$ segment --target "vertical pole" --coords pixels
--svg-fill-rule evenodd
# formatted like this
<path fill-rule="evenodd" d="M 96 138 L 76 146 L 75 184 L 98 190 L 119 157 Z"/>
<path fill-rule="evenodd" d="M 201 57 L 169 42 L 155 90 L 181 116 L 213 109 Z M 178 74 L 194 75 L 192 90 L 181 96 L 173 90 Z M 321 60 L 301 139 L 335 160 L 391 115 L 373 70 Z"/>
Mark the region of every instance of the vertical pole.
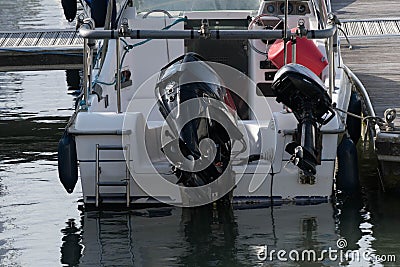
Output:
<path fill-rule="evenodd" d="M 88 66 L 88 39 L 85 38 L 84 41 L 83 60 L 83 82 L 84 100 L 84 107 L 82 108 L 86 109 L 87 105 L 88 97 L 88 77 L 89 73 Z"/>
<path fill-rule="evenodd" d="M 290 62 L 295 63 L 296 63 L 296 56 L 297 58 L 296 49 L 297 42 L 296 38 L 297 38 L 296 36 L 291 40 L 292 44 L 292 61 Z"/>
<path fill-rule="evenodd" d="M 110 1 L 109 0 L 108 3 L 106 17 L 105 21 L 104 30 L 109 30 L 112 28 L 111 25 L 111 21 L 113 8 L 113 4 L 114 0 Z M 105 57 L 108 49 L 109 40 L 108 39 L 104 39 L 106 40 L 103 40 L 103 44 L 101 52 L 101 62 L 100 69 L 102 69 L 104 62 Z"/>
<path fill-rule="evenodd" d="M 287 53 L 288 55 L 287 49 L 288 35 L 287 31 L 288 25 L 287 19 L 288 21 L 288 8 L 289 0 L 286 0 L 285 3 L 285 13 L 284 30 L 284 63 L 286 66 L 287 62 Z"/>
<path fill-rule="evenodd" d="M 121 71 L 120 67 L 121 63 L 120 46 L 120 40 L 119 36 L 116 40 L 116 72 L 117 70 L 116 77 L 116 81 L 117 99 L 117 113 L 121 113 Z"/>
<path fill-rule="evenodd" d="M 329 45 L 329 52 L 328 50 L 329 56 L 329 95 L 331 98 L 335 87 L 335 75 L 334 56 L 334 52 L 333 48 L 334 46 L 333 41 L 334 43 L 334 38 L 333 36 L 328 39 Z"/>
<path fill-rule="evenodd" d="M 128 144 L 125 148 L 126 154 L 126 160 L 127 164 L 126 169 L 126 195 L 127 207 L 131 206 L 130 205 L 130 168 L 129 170 L 130 162 L 130 148 Z"/>
<path fill-rule="evenodd" d="M 87 93 L 88 95 L 91 91 L 92 87 L 92 79 L 93 61 L 93 49 L 95 45 L 95 40 L 91 39 L 88 39 L 87 43 L 88 47 L 87 64 L 87 86 Z M 88 105 L 89 105 L 89 103 L 85 103 Z"/>
<path fill-rule="evenodd" d="M 99 177 L 100 173 L 99 158 L 99 144 L 96 144 L 96 158 L 95 169 L 96 167 L 95 174 L 95 198 L 96 202 L 95 204 L 97 208 L 99 205 Z"/>

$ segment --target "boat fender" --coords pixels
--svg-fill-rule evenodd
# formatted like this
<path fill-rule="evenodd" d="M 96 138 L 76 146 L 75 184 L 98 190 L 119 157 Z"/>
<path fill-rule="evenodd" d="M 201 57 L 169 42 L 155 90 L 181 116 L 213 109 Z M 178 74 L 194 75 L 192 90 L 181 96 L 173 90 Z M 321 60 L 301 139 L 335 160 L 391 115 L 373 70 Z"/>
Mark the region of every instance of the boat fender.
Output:
<path fill-rule="evenodd" d="M 107 14 L 108 0 L 92 0 L 91 3 L 91 16 L 95 22 L 95 26 L 98 27 L 104 27 L 105 25 L 106 16 Z M 109 1 L 113 1 L 112 20 L 112 29 L 116 29 L 116 21 L 115 23 L 116 17 L 116 5 L 115 0 L 111 0 Z"/>
<path fill-rule="evenodd" d="M 62 137 L 59 142 L 58 147 L 58 169 L 60 182 L 61 182 L 68 193 L 72 193 L 78 179 L 78 167 L 77 160 L 76 145 L 74 137 L 66 131 L 65 131 Z"/>
<path fill-rule="evenodd" d="M 62 0 L 61 2 L 64 12 L 64 14 L 66 18 L 69 22 L 71 22 L 75 19 L 77 12 L 77 4 L 76 0 Z"/>
<path fill-rule="evenodd" d="M 350 136 L 354 143 L 355 144 L 357 144 L 360 138 L 361 134 L 361 119 L 353 117 L 348 115 L 346 120 L 347 130 Z M 348 112 L 361 116 L 362 105 L 361 104 L 361 100 L 357 92 L 352 92 L 348 108 Z"/>
<path fill-rule="evenodd" d="M 359 192 L 360 186 L 359 180 L 358 159 L 356 146 L 353 141 L 348 134 L 345 134 L 342 139 L 341 143 L 339 145 L 337 150 L 338 166 L 338 171 L 336 177 L 336 188 L 344 193 L 350 194 L 354 194 Z"/>

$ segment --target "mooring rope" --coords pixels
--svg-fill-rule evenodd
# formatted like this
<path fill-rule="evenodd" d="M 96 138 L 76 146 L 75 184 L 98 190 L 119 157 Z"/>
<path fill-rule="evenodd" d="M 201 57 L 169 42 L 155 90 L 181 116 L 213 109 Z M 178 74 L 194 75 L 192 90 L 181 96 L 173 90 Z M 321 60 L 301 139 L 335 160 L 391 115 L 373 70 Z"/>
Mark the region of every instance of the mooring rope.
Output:
<path fill-rule="evenodd" d="M 364 122 L 364 121 L 369 120 L 374 123 L 375 123 L 380 126 L 385 125 L 386 125 L 386 123 L 383 119 L 376 116 L 369 116 L 363 117 L 358 115 L 341 109 L 336 107 L 333 107 L 334 110 L 344 113 L 352 117 L 360 119 Z"/>

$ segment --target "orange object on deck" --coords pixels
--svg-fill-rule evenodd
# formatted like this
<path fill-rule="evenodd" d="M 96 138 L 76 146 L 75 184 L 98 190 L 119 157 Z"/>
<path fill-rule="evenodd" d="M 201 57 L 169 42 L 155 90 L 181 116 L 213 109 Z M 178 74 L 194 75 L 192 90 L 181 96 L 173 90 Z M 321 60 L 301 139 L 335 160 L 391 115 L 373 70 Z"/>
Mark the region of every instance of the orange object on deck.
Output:
<path fill-rule="evenodd" d="M 316 45 L 313 41 L 305 38 L 306 37 L 301 38 L 297 37 L 296 40 L 296 63 L 300 64 L 306 67 L 312 71 L 319 76 L 322 72 L 324 68 L 328 65 L 328 61 L 322 54 Z M 271 61 L 277 68 L 281 68 L 284 64 L 284 43 L 282 39 L 277 39 L 271 46 L 268 52 L 268 57 Z M 290 40 L 287 44 L 287 63 L 291 63 L 292 59 L 292 43 Z"/>

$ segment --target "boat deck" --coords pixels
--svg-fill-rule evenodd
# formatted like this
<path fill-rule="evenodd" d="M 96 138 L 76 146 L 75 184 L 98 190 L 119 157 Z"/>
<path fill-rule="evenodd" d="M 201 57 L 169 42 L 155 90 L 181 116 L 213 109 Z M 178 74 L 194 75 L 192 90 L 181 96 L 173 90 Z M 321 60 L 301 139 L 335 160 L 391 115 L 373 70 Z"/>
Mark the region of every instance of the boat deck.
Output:
<path fill-rule="evenodd" d="M 396 0 L 385 0 L 381 1 L 365 0 L 332 0 L 332 9 L 338 15 L 339 19 L 347 22 L 343 26 L 344 30 L 349 33 L 349 37 L 353 47 L 353 50 L 348 49 L 345 39 L 342 39 L 342 54 L 344 63 L 357 75 L 368 91 L 369 95 L 377 116 L 382 117 L 386 108 L 400 107 L 400 60 L 397 59 L 400 52 L 399 40 L 400 34 L 399 15 L 398 10 L 400 10 L 400 1 Z"/>

